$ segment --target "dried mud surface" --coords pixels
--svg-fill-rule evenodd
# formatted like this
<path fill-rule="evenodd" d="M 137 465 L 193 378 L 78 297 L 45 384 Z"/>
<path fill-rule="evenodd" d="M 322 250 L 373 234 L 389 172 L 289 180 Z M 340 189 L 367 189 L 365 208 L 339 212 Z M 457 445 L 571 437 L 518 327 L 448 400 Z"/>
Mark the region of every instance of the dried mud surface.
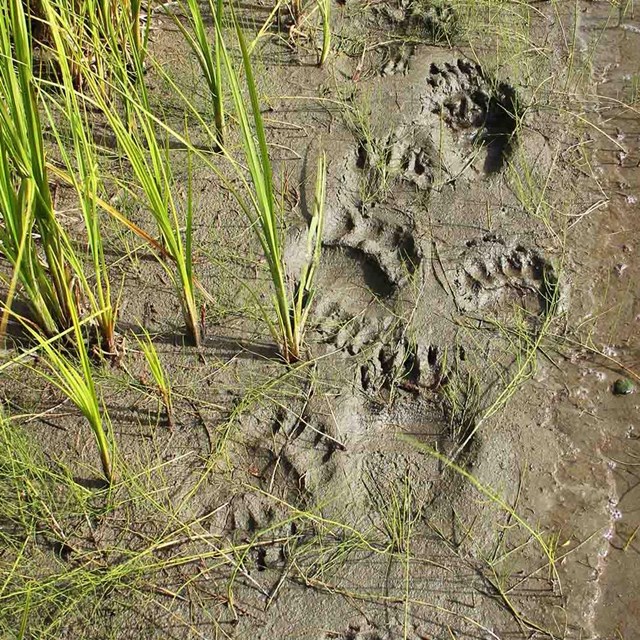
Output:
<path fill-rule="evenodd" d="M 545 109 L 526 110 L 533 89 L 494 74 L 465 49 L 419 44 L 375 50 L 364 73 L 357 57 L 339 56 L 332 74 L 277 44 L 260 51 L 267 123 L 280 179 L 290 188 L 287 263 L 302 264 L 315 154 L 324 147 L 329 155 L 326 219 L 309 346 L 314 360 L 286 377 L 266 328 L 242 314 L 253 302 L 237 280 L 248 277 L 263 298 L 269 289 L 254 240 L 233 204 L 203 167 L 196 176 L 202 253 L 198 278 L 228 309 L 210 318 L 202 357 L 180 342 L 180 310 L 160 269 L 140 253 L 138 266 L 128 263 L 122 310 L 122 331 L 140 322 L 153 334 L 180 396 L 178 422 L 170 428 L 146 394 L 120 384 L 117 372 L 104 381 L 106 402 L 122 456 L 162 466 L 162 500 L 180 505 L 180 518 L 201 521 L 202 535 L 248 547 L 234 581 L 234 605 L 222 598 L 230 577 L 221 567 L 187 563 L 155 580 L 163 588 L 135 609 L 116 599 L 106 607 L 102 629 L 63 628 L 59 637 L 113 637 L 386 640 L 405 638 L 633 638 L 640 618 L 639 539 L 631 536 L 640 523 L 638 394 L 613 396 L 612 382 L 640 365 L 639 241 L 640 117 L 617 103 L 640 64 L 640 21 L 628 19 L 625 27 L 600 31 L 609 14 L 607 3 L 583 2 L 576 34 L 585 52 L 598 37 L 585 103 L 599 126 L 575 133 Z M 557 532 L 556 577 L 535 540 L 508 513 L 422 448 L 423 444 L 450 456 L 551 541 Z M 568 224 L 555 226 L 517 198 L 512 171 L 524 157 L 548 182 L 550 216 L 570 216 Z M 358 28 L 390 28 L 406 34 L 448 23 L 452 16 L 442 7 L 418 19 L 400 8 L 379 6 Z M 91 442 L 79 439 L 71 450 L 63 430 L 84 432 L 81 420 L 62 416 L 31 424 L 33 436 L 70 458 L 92 459 Z M 411 537 L 391 553 L 355 542 L 348 532 L 367 531 L 386 539 L 394 501 L 406 495 L 405 529 Z M 27 375 L 3 391 L 15 403 L 57 403 L 50 389 L 32 389 Z M 156 41 L 169 66 L 185 60 L 166 23 Z M 535 333 L 543 327 L 554 334 L 533 356 L 515 330 Z M 536 370 L 503 402 L 504 388 L 531 356 Z M 128 371 L 143 377 L 143 361 L 134 348 L 122 360 Z M 151 537 L 161 526 L 145 512 L 130 517 Z M 590 337 L 600 356 L 578 344 L 576 328 L 594 325 Z M 572 152 L 589 138 L 590 169 L 572 161 Z M 221 278 L 208 254 L 233 267 L 235 278 Z M 303 511 L 322 515 L 323 522 L 301 524 L 291 515 Z M 244 405 L 252 383 L 261 401 Z M 171 598 L 174 587 L 192 582 L 194 588 Z M 117 535 L 117 522 L 104 526 L 104 538 Z M 366 96 L 366 123 L 355 109 Z"/>

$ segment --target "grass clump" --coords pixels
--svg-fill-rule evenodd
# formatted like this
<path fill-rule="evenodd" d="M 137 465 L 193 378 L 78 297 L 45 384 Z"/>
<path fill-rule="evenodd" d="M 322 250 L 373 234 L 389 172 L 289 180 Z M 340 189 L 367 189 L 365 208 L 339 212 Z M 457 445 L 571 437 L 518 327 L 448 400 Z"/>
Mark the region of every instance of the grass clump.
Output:
<path fill-rule="evenodd" d="M 45 334 L 52 335 L 71 326 L 73 297 L 69 259 L 69 241 L 56 216 L 49 181 L 42 129 L 33 73 L 32 47 L 22 3 L 18 0 L 11 0 L 0 12 L 0 209 L 4 222 L 0 235 L 0 249 L 13 268 L 6 308 L 10 308 L 15 291 L 21 286 L 33 320 Z M 4 314 L 2 329 L 6 327 L 8 315 Z"/>
<path fill-rule="evenodd" d="M 174 284 L 180 303 L 188 334 L 196 346 L 201 345 L 201 330 L 192 257 L 193 202 L 191 184 L 191 161 L 188 155 L 188 186 L 185 206 L 177 200 L 174 176 L 169 148 L 168 133 L 161 137 L 162 132 L 151 109 L 148 92 L 143 82 L 129 79 L 128 74 L 119 74 L 120 81 L 116 86 L 125 107 L 125 115 L 110 106 L 109 101 L 99 94 L 98 87 L 94 85 L 96 102 L 104 113 L 115 137 L 118 147 L 128 162 L 144 198 L 144 202 L 155 222 L 162 242 L 153 245 L 160 252 L 161 263 Z M 138 79 L 142 74 L 142 61 L 137 57 Z M 134 190 L 124 185 L 124 189 L 135 194 Z"/>
<path fill-rule="evenodd" d="M 151 10 L 147 11 L 143 21 L 142 0 L 32 0 L 23 3 L 28 13 L 29 27 L 34 36 L 34 42 L 46 53 L 54 37 L 55 24 L 62 25 L 65 34 L 63 45 L 64 59 L 55 55 L 53 73 L 61 71 L 56 66 L 66 64 L 71 70 L 74 86 L 78 88 L 84 88 L 89 70 L 106 81 L 111 77 L 113 69 L 104 53 L 107 49 L 116 54 L 125 64 L 130 63 L 130 56 L 145 57 L 149 34 Z"/>
<path fill-rule="evenodd" d="M 239 198 L 240 204 L 257 234 L 267 262 L 274 290 L 273 303 L 276 315 L 276 322 L 272 322 L 267 311 L 263 313 L 286 361 L 293 362 L 301 359 L 307 318 L 313 298 L 315 273 L 320 257 L 325 203 L 326 161 L 323 153 L 319 158 L 317 168 L 314 204 L 307 233 L 307 250 L 305 262 L 297 281 L 293 283 L 284 260 L 282 231 L 281 227 L 282 207 L 275 195 L 273 184 L 273 171 L 250 58 L 241 28 L 235 21 L 236 31 L 240 47 L 249 96 L 249 106 L 239 84 L 238 76 L 225 46 L 222 51 L 229 81 L 229 89 L 234 103 L 242 140 L 244 159 L 249 171 L 251 184 L 246 183 L 248 198 Z"/>
<path fill-rule="evenodd" d="M 435 44 L 446 44 L 451 46 L 455 43 L 459 33 L 458 16 L 456 12 L 456 3 L 445 0 L 415 0 L 409 3 L 407 22 L 408 32 L 414 36 L 424 38 L 426 35 L 429 42 Z"/>
<path fill-rule="evenodd" d="M 360 196 L 365 204 L 384 201 L 390 193 L 397 180 L 398 174 L 398 169 L 392 161 L 393 137 L 389 131 L 381 132 L 374 122 L 372 100 L 370 95 L 363 95 L 358 98 L 351 96 L 346 96 L 343 104 L 342 114 L 345 124 L 357 143 L 358 147 L 358 154 L 357 165 L 362 173 L 360 189 Z"/>
<path fill-rule="evenodd" d="M 108 438 L 103 417 L 103 408 L 96 385 L 88 351 L 84 339 L 80 322 L 74 312 L 72 329 L 54 339 L 46 339 L 38 332 L 28 327 L 39 349 L 43 368 L 32 367 L 34 371 L 56 387 L 77 407 L 86 419 L 93 432 L 95 437 L 104 477 L 109 484 L 114 480 L 114 474 L 112 464 L 111 445 Z M 71 332 L 73 353 L 69 352 L 60 342 L 60 338 L 64 337 Z"/>
<path fill-rule="evenodd" d="M 415 490 L 408 470 L 401 481 L 395 481 L 388 486 L 383 487 L 381 482 L 376 482 L 373 477 L 367 487 L 373 506 L 380 517 L 381 524 L 379 525 L 388 541 L 388 552 L 404 554 L 408 553 L 412 536 L 415 528 L 421 517 L 421 509 L 416 501 Z"/>
<path fill-rule="evenodd" d="M 101 176 L 96 146 L 90 133 L 91 129 L 85 106 L 77 94 L 73 84 L 73 71 L 65 56 L 64 41 L 65 28 L 57 22 L 54 14 L 50 13 L 49 25 L 61 73 L 61 100 L 54 103 L 56 111 L 48 110 L 50 128 L 55 139 L 66 171 L 66 180 L 72 185 L 77 196 L 85 227 L 88 250 L 92 267 L 93 285 L 89 280 L 86 270 L 74 253 L 75 272 L 80 280 L 88 302 L 91 314 L 96 318 L 99 344 L 103 351 L 112 356 L 116 356 L 116 323 L 119 306 L 113 301 L 108 264 L 106 260 L 100 222 L 99 208 L 101 185 Z M 58 124 L 61 120 L 67 123 L 69 136 L 64 136 Z M 67 148 L 70 137 L 71 149 Z"/>
<path fill-rule="evenodd" d="M 33 70 L 32 45 L 22 4 L 14 0 L 1 15 L 0 93 L 4 98 L 0 107 L 0 209 L 5 223 L 0 233 L 0 249 L 13 268 L 1 331 L 5 331 L 14 295 L 20 287 L 28 305 L 30 319 L 45 336 L 53 336 L 73 326 L 74 317 L 80 318 L 80 308 L 86 303 L 96 326 L 98 342 L 104 351 L 115 354 L 117 305 L 113 303 L 107 263 L 105 258 L 98 211 L 100 178 L 97 156 L 86 115 L 75 91 L 72 64 L 65 56 L 67 32 L 47 2 L 41 5 L 50 18 L 48 23 L 54 51 L 59 61 L 60 82 L 55 98 L 38 92 Z M 54 176 L 64 176 L 64 180 L 73 187 L 82 214 L 93 273 L 89 275 L 82 255 L 76 249 L 68 233 L 59 221 L 50 185 Z M 46 114 L 51 135 L 56 142 L 64 169 L 54 167 L 46 155 L 41 112 Z M 63 135 L 60 122 L 65 122 L 67 129 Z"/>
<path fill-rule="evenodd" d="M 176 18 L 176 23 L 196 58 L 203 74 L 212 101 L 217 142 L 222 145 L 225 122 L 223 95 L 222 60 L 221 54 L 222 38 L 220 27 L 215 30 L 214 43 L 212 44 L 207 33 L 200 5 L 197 0 L 187 0 L 189 30 L 184 26 L 181 21 Z M 222 26 L 223 6 L 222 0 L 209 0 L 209 8 L 215 24 Z"/>

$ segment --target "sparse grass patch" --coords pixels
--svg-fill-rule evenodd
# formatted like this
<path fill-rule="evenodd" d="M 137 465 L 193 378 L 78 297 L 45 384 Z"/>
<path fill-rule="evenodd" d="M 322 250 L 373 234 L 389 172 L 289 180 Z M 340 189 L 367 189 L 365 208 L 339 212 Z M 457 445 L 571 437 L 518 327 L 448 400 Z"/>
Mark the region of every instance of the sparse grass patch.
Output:
<path fill-rule="evenodd" d="M 383 201 L 392 189 L 398 170 L 390 163 L 393 140 L 391 134 L 378 131 L 373 122 L 372 107 L 369 99 L 365 96 L 360 96 L 353 99 L 343 101 L 343 109 L 342 114 L 347 127 L 351 132 L 358 144 L 358 153 L 357 166 L 362 171 L 361 194 L 363 203 L 367 204 L 378 201 Z"/>
<path fill-rule="evenodd" d="M 368 491 L 373 504 L 380 518 L 384 532 L 389 542 L 389 549 L 392 553 L 409 554 L 411 541 L 416 525 L 422 517 L 421 508 L 416 499 L 415 490 L 408 469 L 402 479 L 388 486 L 382 486 L 380 478 L 370 477 Z"/>
<path fill-rule="evenodd" d="M 555 227 L 558 223 L 555 219 L 557 215 L 553 205 L 550 201 L 552 196 L 550 187 L 559 153 L 557 150 L 548 168 L 544 167 L 545 173 L 541 175 L 541 169 L 537 168 L 537 163 L 529 162 L 523 149 L 519 148 L 516 152 L 514 157 L 508 164 L 511 189 L 521 205 L 528 213 L 541 221 L 552 236 L 558 237 Z"/>
<path fill-rule="evenodd" d="M 440 366 L 445 373 L 442 388 L 442 395 L 445 401 L 445 411 L 448 418 L 450 435 L 454 443 L 465 442 L 468 435 L 474 428 L 481 410 L 481 391 L 479 378 L 477 373 L 462 365 L 458 358 L 451 356 L 445 351 Z"/>
<path fill-rule="evenodd" d="M 553 324 L 557 321 L 560 302 L 560 289 L 557 275 L 549 274 L 547 283 L 541 295 L 546 296 L 543 317 L 534 317 L 522 308 L 514 308 L 512 320 L 510 323 L 497 318 L 484 318 L 481 325 L 495 331 L 505 342 L 503 352 L 511 361 L 500 374 L 500 365 L 496 368 L 498 379 L 492 394 L 482 393 L 483 405 L 481 409 L 478 398 L 479 392 L 472 376 L 467 380 L 472 384 L 471 393 L 468 397 L 469 389 L 460 396 L 465 399 L 461 406 L 467 411 L 467 402 L 471 402 L 472 411 L 464 425 L 464 429 L 460 434 L 462 438 L 451 457 L 454 462 L 470 443 L 473 437 L 485 422 L 503 410 L 526 381 L 533 377 L 537 369 L 540 354 L 545 355 L 544 346 L 550 335 Z"/>
<path fill-rule="evenodd" d="M 407 10 L 408 16 L 406 20 L 409 34 L 421 39 L 425 39 L 431 43 L 452 46 L 458 41 L 460 28 L 458 24 L 459 20 L 456 3 L 448 0 L 413 0 L 409 5 Z"/>

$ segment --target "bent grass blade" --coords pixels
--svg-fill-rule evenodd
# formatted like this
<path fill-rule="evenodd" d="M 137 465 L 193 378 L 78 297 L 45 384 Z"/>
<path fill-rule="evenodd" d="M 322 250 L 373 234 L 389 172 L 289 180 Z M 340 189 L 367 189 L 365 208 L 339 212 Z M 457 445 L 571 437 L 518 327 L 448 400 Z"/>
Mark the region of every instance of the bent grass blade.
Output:
<path fill-rule="evenodd" d="M 91 320 L 91 315 L 81 323 L 73 307 L 72 325 L 71 329 L 48 340 L 21 318 L 18 318 L 36 342 L 36 346 L 33 351 L 42 355 L 41 362 L 46 366 L 46 371 L 25 363 L 21 364 L 30 368 L 57 388 L 76 406 L 86 419 L 93 432 L 95 437 L 104 477 L 109 484 L 113 483 L 114 475 L 109 440 L 104 426 L 103 409 L 95 384 L 89 356 L 82 331 L 82 326 Z M 66 353 L 60 345 L 60 339 L 70 333 L 73 337 L 73 348 L 78 360 Z M 22 362 L 21 358 L 13 362 Z"/>
<path fill-rule="evenodd" d="M 158 391 L 160 393 L 167 416 L 167 420 L 170 427 L 174 425 L 173 399 L 171 382 L 168 377 L 163 366 L 156 348 L 147 330 L 140 326 L 142 333 L 142 337 L 135 337 L 142 351 Z"/>

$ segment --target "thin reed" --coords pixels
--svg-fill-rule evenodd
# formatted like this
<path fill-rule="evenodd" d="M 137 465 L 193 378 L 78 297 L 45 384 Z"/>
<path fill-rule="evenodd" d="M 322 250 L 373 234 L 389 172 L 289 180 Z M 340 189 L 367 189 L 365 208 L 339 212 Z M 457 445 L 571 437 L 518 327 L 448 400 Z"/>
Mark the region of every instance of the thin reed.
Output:
<path fill-rule="evenodd" d="M 171 381 L 164 368 L 155 345 L 146 329 L 141 328 L 142 336 L 135 336 L 145 358 L 148 368 L 152 376 L 166 412 L 167 421 L 170 426 L 174 426 L 173 398 Z"/>

